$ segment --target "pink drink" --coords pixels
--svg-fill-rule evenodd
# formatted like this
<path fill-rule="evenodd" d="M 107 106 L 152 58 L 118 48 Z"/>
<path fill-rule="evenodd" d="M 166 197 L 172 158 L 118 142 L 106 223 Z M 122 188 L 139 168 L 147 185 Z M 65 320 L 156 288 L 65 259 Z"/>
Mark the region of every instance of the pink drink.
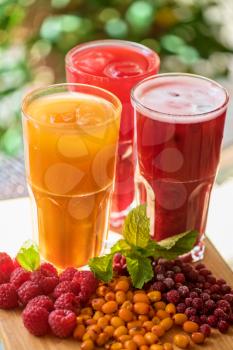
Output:
<path fill-rule="evenodd" d="M 117 40 L 102 40 L 80 45 L 72 49 L 68 54 L 66 58 L 66 65 L 67 81 L 70 82 L 90 84 L 109 90 L 118 96 L 122 103 L 123 108 L 122 113 L 119 139 L 117 163 L 116 168 L 115 190 L 113 195 L 112 210 L 112 218 L 111 223 L 113 228 L 120 226 L 125 215 L 134 201 L 135 197 L 135 187 L 134 183 L 135 161 L 134 132 L 134 120 L 133 109 L 130 102 L 130 89 L 141 80 L 149 76 L 158 72 L 159 66 L 159 58 L 156 53 L 145 46 L 130 42 Z"/>
<path fill-rule="evenodd" d="M 214 182 L 219 161 L 228 97 L 227 92 L 218 84 L 210 80 L 198 76 L 185 74 L 162 74 L 145 80 L 137 85 L 132 94 L 132 101 L 137 111 L 137 138 L 139 182 L 144 184 L 146 191 L 146 201 L 148 205 L 148 211 L 152 221 L 153 230 L 152 235 L 158 241 L 194 228 L 200 232 L 199 245 L 194 252 L 194 259 L 200 258 L 204 248 L 200 241 L 205 231 L 209 202 L 212 187 Z"/>

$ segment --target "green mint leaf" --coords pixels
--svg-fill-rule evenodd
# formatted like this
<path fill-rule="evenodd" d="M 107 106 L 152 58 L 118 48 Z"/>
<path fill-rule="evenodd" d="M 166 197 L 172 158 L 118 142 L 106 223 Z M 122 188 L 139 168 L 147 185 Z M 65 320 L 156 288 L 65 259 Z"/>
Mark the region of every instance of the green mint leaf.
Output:
<path fill-rule="evenodd" d="M 125 241 L 127 240 L 122 239 L 118 241 L 111 247 L 111 253 L 123 252 L 121 251 L 125 250 L 129 250 L 131 249 L 130 245 Z"/>
<path fill-rule="evenodd" d="M 192 238 L 196 231 L 186 231 L 186 232 L 178 234 L 174 236 L 172 236 L 157 243 L 159 244 L 159 245 L 168 250 L 175 246 L 178 241 L 184 237 L 186 237 L 186 240 L 189 239 L 190 236 L 186 236 L 191 234 Z"/>
<path fill-rule="evenodd" d="M 126 257 L 127 269 L 129 273 L 134 287 L 141 289 L 146 282 L 150 281 L 153 277 L 154 276 L 151 264 L 151 260 L 147 258 L 138 256 L 137 259 L 135 256 L 131 258 L 132 257 Z"/>
<path fill-rule="evenodd" d="M 33 271 L 37 269 L 39 267 L 40 263 L 40 258 L 38 246 L 33 242 L 33 241 L 29 240 L 25 242 L 17 254 L 16 259 L 21 266 L 25 269 L 29 271 Z"/>
<path fill-rule="evenodd" d="M 108 254 L 103 256 L 97 257 L 95 257 L 89 260 L 89 263 L 88 263 L 91 270 L 95 275 L 97 278 L 105 282 L 109 282 L 112 278 L 113 274 L 113 268 L 112 266 L 113 262 L 113 258 L 114 254 Z"/>
<path fill-rule="evenodd" d="M 149 219 L 146 214 L 146 207 L 145 205 L 141 205 L 131 210 L 124 222 L 123 229 L 123 235 L 126 241 L 131 245 L 136 246 L 142 248 L 146 247 L 150 237 L 150 224 Z"/>

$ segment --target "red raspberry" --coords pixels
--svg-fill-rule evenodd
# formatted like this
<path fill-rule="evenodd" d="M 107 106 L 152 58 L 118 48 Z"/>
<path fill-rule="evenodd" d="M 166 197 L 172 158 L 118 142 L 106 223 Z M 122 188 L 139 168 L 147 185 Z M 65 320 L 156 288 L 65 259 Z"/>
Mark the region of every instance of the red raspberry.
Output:
<path fill-rule="evenodd" d="M 80 285 L 80 291 L 79 295 L 81 302 L 85 303 L 96 290 L 98 285 L 98 281 L 94 275 L 91 271 L 77 271 L 74 276 L 72 282 L 74 282 Z"/>
<path fill-rule="evenodd" d="M 58 277 L 58 273 L 56 269 L 52 264 L 48 263 L 44 262 L 46 263 L 42 263 L 39 269 L 42 273 L 44 276 L 53 277 Z"/>
<path fill-rule="evenodd" d="M 18 297 L 17 292 L 14 286 L 9 283 L 5 283 L 5 284 L 0 285 L 0 308 L 5 309 L 12 309 L 17 307 L 18 305 Z"/>
<path fill-rule="evenodd" d="M 18 294 L 20 302 L 24 305 L 26 305 L 29 301 L 37 296 L 42 294 L 42 291 L 40 287 L 37 283 L 31 281 L 27 281 L 23 283 L 18 290 Z"/>
<path fill-rule="evenodd" d="M 49 318 L 49 324 L 53 333 L 58 337 L 63 338 L 69 337 L 73 332 L 76 326 L 76 317 L 75 313 L 69 310 L 55 310 L 50 313 Z"/>
<path fill-rule="evenodd" d="M 53 295 L 55 299 L 59 298 L 62 294 L 70 292 L 72 292 L 71 282 L 69 281 L 65 281 L 61 282 L 56 286 L 54 290 Z"/>
<path fill-rule="evenodd" d="M 56 309 L 60 309 L 64 310 L 64 309 L 73 311 L 74 312 L 79 309 L 79 305 L 80 305 L 79 301 L 79 297 L 76 296 L 72 293 L 70 292 L 62 294 L 55 302 L 54 305 L 55 310 Z"/>
<path fill-rule="evenodd" d="M 32 272 L 31 277 L 31 281 L 32 281 L 38 284 L 41 288 L 44 294 L 47 295 L 53 292 L 59 281 L 58 277 L 54 276 L 48 276 L 42 271 L 41 270 L 37 270 L 37 271 Z"/>
<path fill-rule="evenodd" d="M 9 282 L 11 273 L 14 269 L 14 265 L 12 260 L 10 257 L 7 253 L 1 252 L 0 255 L 0 284 L 2 284 L 8 282 Z"/>
<path fill-rule="evenodd" d="M 17 289 L 25 282 L 30 279 L 31 273 L 20 267 L 17 267 L 12 273 L 10 279 L 10 281 L 15 287 Z"/>
<path fill-rule="evenodd" d="M 43 295 L 40 295 L 30 300 L 27 305 L 27 308 L 34 307 L 40 307 L 44 308 L 48 311 L 50 312 L 51 311 L 54 309 L 53 301 L 47 296 Z"/>
<path fill-rule="evenodd" d="M 74 276 L 77 271 L 77 269 L 73 267 L 69 267 L 65 269 L 59 276 L 60 282 L 65 281 L 72 281 L 72 280 Z"/>
<path fill-rule="evenodd" d="M 49 326 L 48 321 L 49 313 L 45 308 L 37 306 L 31 306 L 30 308 L 28 307 L 23 311 L 22 315 L 24 326 L 26 327 L 29 332 L 36 336 L 41 336 L 46 335 L 49 331 Z"/>
<path fill-rule="evenodd" d="M 13 260 L 14 269 L 19 268 L 17 267 L 21 267 L 21 266 L 15 257 Z"/>

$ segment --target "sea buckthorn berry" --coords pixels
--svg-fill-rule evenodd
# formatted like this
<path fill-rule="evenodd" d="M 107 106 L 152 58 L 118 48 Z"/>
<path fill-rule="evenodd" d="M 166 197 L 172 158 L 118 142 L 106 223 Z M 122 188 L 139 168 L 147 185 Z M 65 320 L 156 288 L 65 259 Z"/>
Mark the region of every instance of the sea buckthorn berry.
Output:
<path fill-rule="evenodd" d="M 128 280 L 129 279 L 123 279 L 119 281 L 118 281 L 115 286 L 115 291 L 121 290 L 125 292 L 127 292 L 129 290 L 130 284 Z"/>
<path fill-rule="evenodd" d="M 97 311 L 101 311 L 102 310 L 102 306 L 103 306 L 105 302 L 104 298 L 94 298 L 91 303 L 93 309 Z"/>
<path fill-rule="evenodd" d="M 114 342 L 113 345 L 112 343 L 110 349 L 113 350 L 118 350 L 122 349 L 123 345 L 122 347 L 122 343 L 118 342 Z"/>
<path fill-rule="evenodd" d="M 151 332 L 147 332 L 144 336 L 145 339 L 147 344 L 150 345 L 151 345 L 158 342 L 159 340 L 158 336 L 155 334 Z"/>
<path fill-rule="evenodd" d="M 135 327 L 130 329 L 129 330 L 129 334 L 132 336 L 136 335 L 134 334 L 139 334 L 144 335 L 145 333 L 145 329 L 141 327 Z"/>
<path fill-rule="evenodd" d="M 148 304 L 143 302 L 138 302 L 134 304 L 134 312 L 140 315 L 148 314 L 149 310 L 150 309 Z"/>
<path fill-rule="evenodd" d="M 199 325 L 196 323 L 191 321 L 187 321 L 185 322 L 184 322 L 183 326 L 183 330 L 188 333 L 190 333 L 197 332 L 199 328 Z"/>
<path fill-rule="evenodd" d="M 151 302 L 157 302 L 161 300 L 161 292 L 159 291 L 152 291 L 147 294 L 149 299 L 150 299 Z"/>
<path fill-rule="evenodd" d="M 166 330 L 164 331 L 167 331 L 172 328 L 173 324 L 173 320 L 169 317 L 168 317 L 164 319 L 162 321 L 161 319 L 160 326 L 162 327 Z"/>
<path fill-rule="evenodd" d="M 83 350 L 93 350 L 94 348 L 94 344 L 92 340 L 90 339 L 85 340 L 83 343 L 82 341 L 81 348 Z"/>
<path fill-rule="evenodd" d="M 128 329 L 134 328 L 137 327 L 141 327 L 142 326 L 142 322 L 140 320 L 136 320 L 136 321 L 129 322 L 127 325 Z"/>
<path fill-rule="evenodd" d="M 125 324 L 125 323 L 120 317 L 116 316 L 112 317 L 112 318 L 110 322 L 113 327 L 117 328 L 121 326 L 124 326 Z"/>
<path fill-rule="evenodd" d="M 158 310 L 156 314 L 157 317 L 162 320 L 162 319 L 166 318 L 170 316 L 169 313 L 168 313 L 164 310 Z"/>
<path fill-rule="evenodd" d="M 144 328 L 148 331 L 150 331 L 154 325 L 155 324 L 151 321 L 145 321 L 142 326 L 144 327 L 142 328 Z"/>
<path fill-rule="evenodd" d="M 97 325 L 103 329 L 109 324 L 108 320 L 104 317 L 102 317 L 98 319 L 97 324 Z"/>
<path fill-rule="evenodd" d="M 144 293 L 138 293 L 134 295 L 133 299 L 134 303 L 140 302 L 145 303 L 149 303 L 149 299 L 147 295 Z"/>
<path fill-rule="evenodd" d="M 115 299 L 118 304 L 121 305 L 126 301 L 126 293 L 123 291 L 120 290 L 116 292 Z"/>
<path fill-rule="evenodd" d="M 96 311 L 93 317 L 93 319 L 97 321 L 99 318 L 104 316 L 103 312 L 99 311 Z"/>
<path fill-rule="evenodd" d="M 91 318 L 85 321 L 85 325 L 87 325 L 87 326 L 96 324 L 97 322 L 95 319 Z"/>
<path fill-rule="evenodd" d="M 173 345 L 170 343 L 167 342 L 163 344 L 163 346 L 164 350 L 173 350 Z"/>
<path fill-rule="evenodd" d="M 133 337 L 133 340 L 137 345 L 139 347 L 143 345 L 146 345 L 146 341 L 143 335 L 139 334 L 135 334 Z"/>
<path fill-rule="evenodd" d="M 78 325 L 77 325 L 73 333 L 73 337 L 78 340 L 81 341 L 84 334 L 85 334 L 86 330 L 84 325 L 80 324 Z"/>
<path fill-rule="evenodd" d="M 84 320 L 83 316 L 77 316 L 76 319 L 77 324 L 84 324 Z"/>
<path fill-rule="evenodd" d="M 183 325 L 188 319 L 186 315 L 187 314 L 180 313 L 178 313 L 174 315 L 173 318 L 175 324 L 178 325 Z"/>
<path fill-rule="evenodd" d="M 121 308 L 118 313 L 120 318 L 125 321 L 128 322 L 132 321 L 133 320 L 133 316 L 134 316 L 132 312 L 133 311 L 128 310 L 130 309 L 125 308 Z"/>
<path fill-rule="evenodd" d="M 165 333 L 165 329 L 159 325 L 155 325 L 151 330 L 153 333 L 159 337 L 162 337 Z"/>
<path fill-rule="evenodd" d="M 117 305 L 116 301 L 109 301 L 105 303 L 104 305 L 103 303 L 102 310 L 105 314 L 111 314 L 117 311 L 118 306 Z"/>
<path fill-rule="evenodd" d="M 83 342 L 87 340 L 90 340 L 95 341 L 97 337 L 97 333 L 93 332 L 95 331 L 89 330 L 83 335 L 82 340 Z"/>
<path fill-rule="evenodd" d="M 163 345 L 158 344 L 154 344 L 150 346 L 150 350 L 164 350 L 164 349 Z"/>
<path fill-rule="evenodd" d="M 149 350 L 149 346 L 145 345 L 143 345 L 139 347 L 139 350 Z"/>
<path fill-rule="evenodd" d="M 123 343 L 128 340 L 132 340 L 132 337 L 131 336 L 127 334 L 128 335 L 123 335 L 118 338 L 118 342 L 119 340 L 122 344 Z"/>
<path fill-rule="evenodd" d="M 103 285 L 101 286 L 100 286 L 96 289 L 96 293 L 98 297 L 99 296 L 102 297 L 106 295 L 107 292 L 109 292 L 109 288 Z"/>
<path fill-rule="evenodd" d="M 131 312 L 133 310 L 133 306 L 132 302 L 131 302 L 127 300 L 122 304 L 121 308 L 125 308 L 130 310 Z"/>
<path fill-rule="evenodd" d="M 149 320 L 148 316 L 146 315 L 139 315 L 138 318 L 138 320 L 142 321 L 140 322 L 145 322 Z"/>
<path fill-rule="evenodd" d="M 191 337 L 193 342 L 196 344 L 202 344 L 204 342 L 205 338 L 203 333 L 199 332 L 196 332 L 192 333 Z"/>
<path fill-rule="evenodd" d="M 176 346 L 181 347 L 179 348 L 185 349 L 189 346 L 190 342 L 190 339 L 188 335 L 180 334 L 176 334 L 173 339 Z"/>
<path fill-rule="evenodd" d="M 153 318 L 155 316 L 155 312 L 153 308 L 151 307 L 153 306 L 150 306 L 149 313 L 148 314 L 149 318 Z"/>
<path fill-rule="evenodd" d="M 87 331 L 93 331 L 97 334 L 100 334 L 102 330 L 101 327 L 96 324 L 97 325 L 92 325 L 87 327 Z"/>
<path fill-rule="evenodd" d="M 156 310 L 161 310 L 159 309 L 165 310 L 166 306 L 166 303 L 162 301 L 158 301 L 160 302 L 156 302 L 154 305 L 154 306 Z"/>
<path fill-rule="evenodd" d="M 133 296 L 134 296 L 133 292 L 129 290 L 126 294 L 126 296 L 127 300 L 132 301 L 133 301 Z"/>
<path fill-rule="evenodd" d="M 108 291 L 105 295 L 105 300 L 107 301 L 111 301 L 116 299 L 115 294 L 115 292 L 114 294 L 111 290 L 109 293 Z"/>
<path fill-rule="evenodd" d="M 152 318 L 152 322 L 156 325 L 158 325 L 160 323 L 160 319 L 156 316 Z"/>
<path fill-rule="evenodd" d="M 119 338 L 120 336 L 128 334 L 128 329 L 124 326 L 118 326 L 120 327 L 116 328 L 113 334 L 113 335 L 115 338 Z"/>
<path fill-rule="evenodd" d="M 81 314 L 92 316 L 93 316 L 93 311 L 91 307 L 84 307 L 86 308 L 81 309 Z"/>
<path fill-rule="evenodd" d="M 115 330 L 115 328 L 113 326 L 109 325 L 104 328 L 104 332 L 108 334 L 110 336 L 108 337 L 112 337 Z"/>
<path fill-rule="evenodd" d="M 174 304 L 170 303 L 166 305 L 165 311 L 170 314 L 175 314 L 176 312 L 176 308 Z"/>
<path fill-rule="evenodd" d="M 103 346 L 109 339 L 109 335 L 107 333 L 103 332 L 99 334 L 96 340 L 96 344 L 99 346 Z"/>
<path fill-rule="evenodd" d="M 128 340 L 124 342 L 124 348 L 130 350 L 137 350 L 137 344 L 132 340 Z"/>

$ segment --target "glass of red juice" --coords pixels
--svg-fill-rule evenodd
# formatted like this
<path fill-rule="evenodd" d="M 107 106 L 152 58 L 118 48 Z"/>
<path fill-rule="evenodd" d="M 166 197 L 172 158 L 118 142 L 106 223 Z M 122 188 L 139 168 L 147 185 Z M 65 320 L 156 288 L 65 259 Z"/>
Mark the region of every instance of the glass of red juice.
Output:
<path fill-rule="evenodd" d="M 204 77 L 189 74 L 175 73 L 173 74 L 162 74 L 148 78 L 137 84 L 132 91 L 132 103 L 136 111 L 137 135 L 137 147 L 138 159 L 136 180 L 143 191 L 144 200 L 147 204 L 148 215 L 151 221 L 151 234 L 157 242 L 180 233 L 195 229 L 200 233 L 196 245 L 189 256 L 195 261 L 201 259 L 204 253 L 204 245 L 203 241 L 207 218 L 210 196 L 219 162 L 221 144 L 223 136 L 225 117 L 229 98 L 226 90 L 219 84 Z"/>
<path fill-rule="evenodd" d="M 82 83 L 94 85 L 108 90 L 116 94 L 121 101 L 123 107 L 121 120 L 116 168 L 115 187 L 112 199 L 111 222 L 111 228 L 118 230 L 121 226 L 124 218 L 135 202 L 135 186 L 134 182 L 135 168 L 135 150 L 134 123 L 135 125 L 133 108 L 130 102 L 130 92 L 133 86 L 141 80 L 158 72 L 160 63 L 158 55 L 150 49 L 140 44 L 119 40 L 102 40 L 85 43 L 73 48 L 66 56 L 66 74 L 68 82 Z"/>

